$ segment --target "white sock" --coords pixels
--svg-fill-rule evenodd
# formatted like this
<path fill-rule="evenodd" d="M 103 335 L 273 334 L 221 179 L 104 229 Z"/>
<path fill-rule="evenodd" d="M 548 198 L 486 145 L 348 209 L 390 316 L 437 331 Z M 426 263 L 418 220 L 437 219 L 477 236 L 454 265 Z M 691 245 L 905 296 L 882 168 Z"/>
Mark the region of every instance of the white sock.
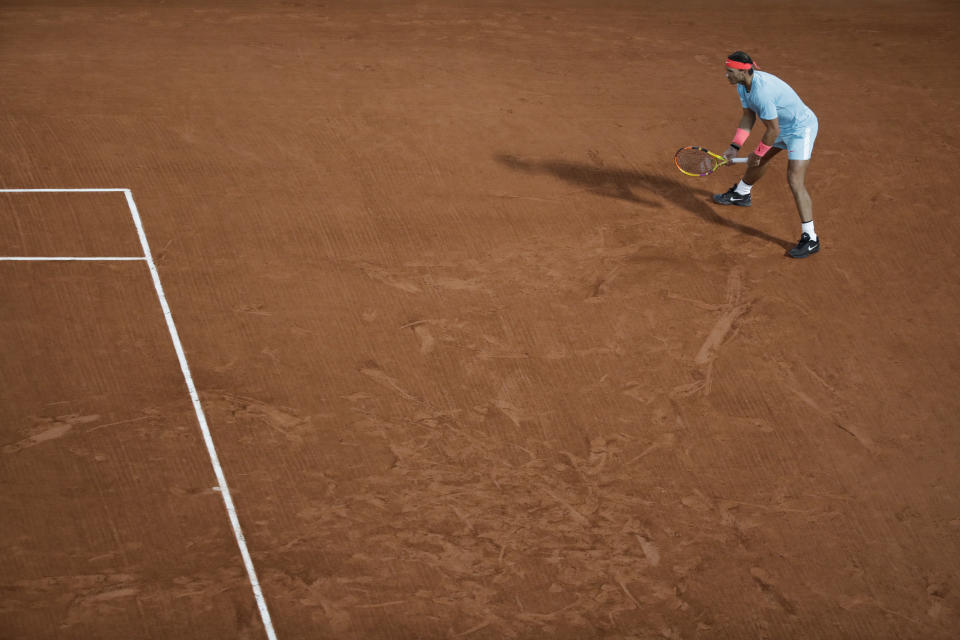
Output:
<path fill-rule="evenodd" d="M 802 232 L 806 233 L 810 236 L 811 240 L 817 240 L 818 237 L 814 229 L 814 223 L 811 219 L 811 221 L 802 223 Z"/>
<path fill-rule="evenodd" d="M 736 187 L 735 192 L 741 195 L 749 195 L 752 189 L 752 185 L 750 185 L 741 180 Z"/>

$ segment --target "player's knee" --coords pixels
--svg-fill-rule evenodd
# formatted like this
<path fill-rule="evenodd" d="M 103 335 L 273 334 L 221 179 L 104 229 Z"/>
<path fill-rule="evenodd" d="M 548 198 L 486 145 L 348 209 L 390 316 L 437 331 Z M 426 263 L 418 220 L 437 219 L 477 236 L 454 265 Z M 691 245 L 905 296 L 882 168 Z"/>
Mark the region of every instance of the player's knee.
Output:
<path fill-rule="evenodd" d="M 795 193 L 801 192 L 805 190 L 804 181 L 804 175 L 788 174 L 787 179 L 789 185 L 792 191 Z"/>

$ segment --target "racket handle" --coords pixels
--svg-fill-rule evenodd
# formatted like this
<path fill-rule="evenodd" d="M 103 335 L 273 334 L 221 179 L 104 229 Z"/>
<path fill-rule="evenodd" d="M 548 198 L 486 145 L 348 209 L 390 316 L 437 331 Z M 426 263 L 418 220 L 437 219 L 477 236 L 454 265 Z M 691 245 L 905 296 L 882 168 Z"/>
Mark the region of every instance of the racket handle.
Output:
<path fill-rule="evenodd" d="M 736 157 L 732 159 L 728 162 L 736 164 L 746 163 L 748 159 L 747 157 Z"/>

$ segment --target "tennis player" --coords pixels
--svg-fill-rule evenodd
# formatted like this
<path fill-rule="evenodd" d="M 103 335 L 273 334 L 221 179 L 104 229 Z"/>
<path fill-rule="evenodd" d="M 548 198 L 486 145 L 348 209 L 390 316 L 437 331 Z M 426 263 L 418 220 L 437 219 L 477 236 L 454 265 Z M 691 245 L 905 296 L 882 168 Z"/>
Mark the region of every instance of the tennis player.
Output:
<path fill-rule="evenodd" d="M 722 205 L 751 206 L 751 189 L 765 173 L 771 159 L 784 149 L 788 151 L 787 177 L 802 222 L 800 242 L 787 253 L 792 258 L 803 258 L 818 252 L 821 245 L 814 227 L 811 199 L 804 182 L 818 130 L 818 120 L 813 111 L 805 105 L 795 91 L 777 76 L 759 70 L 749 55 L 737 50 L 725 60 L 726 76 L 729 82 L 736 85 L 743 111 L 735 136 L 724 156 L 728 159 L 735 157 L 748 137 L 758 116 L 763 123 L 765 130 L 760 141 L 748 158 L 746 171 L 742 179 L 725 193 L 712 196 L 715 202 Z"/>

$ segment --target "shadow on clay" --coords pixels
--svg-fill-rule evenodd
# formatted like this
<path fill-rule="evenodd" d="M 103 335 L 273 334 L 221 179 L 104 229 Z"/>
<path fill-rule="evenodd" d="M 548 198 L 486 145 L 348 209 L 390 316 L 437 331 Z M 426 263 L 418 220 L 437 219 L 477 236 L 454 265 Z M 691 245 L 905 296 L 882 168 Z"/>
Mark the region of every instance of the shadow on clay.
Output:
<path fill-rule="evenodd" d="M 494 157 L 498 162 L 514 170 L 531 173 L 552 175 L 566 182 L 583 187 L 587 191 L 603 196 L 654 207 L 662 206 L 659 202 L 638 196 L 634 191 L 645 191 L 659 196 L 692 213 L 707 222 L 730 228 L 749 236 L 764 240 L 789 250 L 793 245 L 790 241 L 777 238 L 759 229 L 729 220 L 717 214 L 714 207 L 705 201 L 712 195 L 707 190 L 692 188 L 686 184 L 658 175 L 631 170 L 597 166 L 560 160 L 528 161 L 509 154 L 499 154 Z"/>

